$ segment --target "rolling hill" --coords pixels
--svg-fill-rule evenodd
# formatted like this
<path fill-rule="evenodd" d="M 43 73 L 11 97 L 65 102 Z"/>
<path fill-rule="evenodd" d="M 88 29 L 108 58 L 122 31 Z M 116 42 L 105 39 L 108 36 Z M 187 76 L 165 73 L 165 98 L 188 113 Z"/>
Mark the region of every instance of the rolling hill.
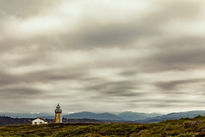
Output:
<path fill-rule="evenodd" d="M 146 124 L 123 123 L 84 123 L 68 124 L 70 123 L 64 124 L 52 124 L 36 126 L 26 125 L 11 126 L 5 127 L 0 127 L 0 136 L 11 137 L 23 137 L 21 136 L 30 137 L 41 137 L 45 136 L 54 137 L 66 137 L 64 136 L 71 137 L 205 137 L 205 117 L 197 117 L 192 119 L 188 118 L 181 119 L 177 120 L 169 120 L 158 123 Z"/>

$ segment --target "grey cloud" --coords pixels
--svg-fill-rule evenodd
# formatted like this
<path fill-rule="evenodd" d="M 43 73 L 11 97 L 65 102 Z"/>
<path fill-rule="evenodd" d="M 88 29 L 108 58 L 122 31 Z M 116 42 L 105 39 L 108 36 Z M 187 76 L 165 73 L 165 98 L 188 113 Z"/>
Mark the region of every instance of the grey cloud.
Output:
<path fill-rule="evenodd" d="M 173 1 L 160 1 L 160 3 L 162 7 L 162 9 L 166 12 L 163 12 L 165 16 L 168 16 L 166 17 L 172 20 L 175 17 L 177 17 L 177 19 L 187 19 L 189 20 L 194 18 L 196 19 L 201 12 L 203 8 L 202 4 L 201 6 L 201 2 L 200 0 L 196 1 L 191 1 L 187 2 L 186 0 L 182 0 L 178 1 L 177 0 Z M 164 4 L 161 4 L 162 3 Z"/>
<path fill-rule="evenodd" d="M 151 36 L 157 33 L 158 29 L 157 31 L 156 25 L 153 29 L 152 26 L 142 26 L 145 24 L 140 24 L 136 22 L 129 22 L 131 23 L 119 24 L 110 24 L 103 26 L 98 25 L 98 26 L 95 27 L 91 26 L 87 28 L 84 31 L 83 29 L 79 32 L 75 34 L 74 33 L 74 40 L 71 44 L 72 47 L 72 44 L 78 48 L 78 46 L 82 46 L 79 48 L 89 48 L 87 47 L 95 48 L 99 48 L 97 47 L 104 48 L 109 48 L 112 46 L 117 47 L 128 46 L 137 40 L 138 40 L 144 36 Z M 73 38 L 71 38 L 71 42 L 72 40 Z M 70 40 L 69 38 L 68 41 Z M 68 47 L 70 46 L 69 44 Z"/>
<path fill-rule="evenodd" d="M 94 111 L 97 110 L 93 105 L 93 101 L 99 100 L 99 106 L 111 106 L 113 110 L 120 101 L 121 109 L 130 104 L 133 110 L 146 107 L 151 108 L 170 108 L 179 107 L 186 103 L 198 103 L 193 100 L 186 100 L 186 93 L 180 93 L 179 85 L 199 84 L 204 82 L 204 78 L 187 79 L 185 76 L 179 80 L 168 80 L 165 76 L 163 81 L 156 80 L 151 78 L 152 82 L 144 78 L 140 79 L 143 75 L 158 76 L 161 72 L 165 73 L 172 72 L 180 73 L 186 71 L 188 76 L 194 70 L 203 70 L 205 66 L 204 61 L 205 56 L 204 39 L 203 34 L 187 34 L 176 29 L 174 25 L 168 25 L 172 22 L 189 23 L 195 30 L 194 21 L 202 21 L 202 17 L 204 6 L 198 1 L 173 0 L 167 1 L 158 0 L 147 9 L 144 9 L 140 14 L 140 18 L 132 16 L 132 18 L 123 18 L 120 12 L 117 16 L 122 17 L 116 21 L 111 18 L 106 18 L 108 23 L 104 23 L 99 20 L 88 13 L 83 15 L 79 15 L 80 22 L 74 24 L 74 28 L 71 32 L 69 24 L 65 22 L 65 29 L 50 33 L 46 32 L 28 37 L 23 32 L 18 34 L 5 34 L 0 37 L 0 60 L 2 64 L 0 66 L 0 88 L 1 102 L 5 102 L 8 99 L 13 102 L 20 102 L 21 108 L 27 107 L 36 110 L 42 110 L 48 106 L 48 104 L 32 104 L 26 99 L 33 99 L 35 102 L 35 97 L 46 98 L 45 101 L 56 102 L 61 101 L 68 107 L 66 111 L 79 109 L 79 111 L 89 109 Z M 0 30 L 3 30 L 2 21 L 9 26 L 10 18 L 16 18 L 22 21 L 34 16 L 37 17 L 46 14 L 47 11 L 54 11 L 50 9 L 59 6 L 59 1 L 53 0 L 33 0 L 29 1 L 25 0 L 16 0 L 10 1 L 0 0 Z M 75 64 L 69 54 L 65 57 L 66 50 L 72 53 L 78 52 L 82 53 L 81 59 L 83 63 Z M 113 49 L 117 49 L 124 52 L 124 55 L 115 55 L 118 57 L 110 57 L 106 52 L 114 51 Z M 117 80 L 112 80 L 111 76 L 103 75 L 108 70 L 115 71 Z M 90 64 L 83 60 L 84 54 L 89 55 Z M 102 56 L 93 56 L 92 53 L 95 52 L 103 52 Z M 39 83 L 45 87 L 49 84 L 49 90 L 38 87 Z M 162 98 L 152 99 L 153 97 L 162 95 L 167 97 L 166 99 Z M 9 71 L 22 68 L 22 71 L 13 73 Z M 178 98 L 172 99 L 174 95 L 181 97 L 183 94 L 185 99 Z M 62 14 L 62 18 L 72 19 L 66 14 Z M 136 51 L 136 55 L 132 55 L 126 50 Z M 22 72 L 27 67 L 31 67 L 29 72 Z M 66 64 L 58 62 L 54 58 L 58 58 Z M 56 88 L 60 88 L 57 96 L 55 93 Z M 6 60 L 4 54 L 6 53 L 10 54 Z M 173 30 L 172 34 L 168 34 L 167 30 Z M 98 17 L 103 20 L 103 16 L 99 13 Z M 149 43 L 145 47 L 141 42 Z M 13 106 L 10 104 L 4 103 L 4 105 Z M 137 13 L 129 13 L 137 16 Z M 145 49 L 148 53 L 142 53 Z M 119 5 L 113 5 L 113 10 L 114 8 Z M 74 80 L 77 84 L 72 85 Z M 78 1 L 73 1 L 78 5 Z M 177 90 L 174 92 L 169 92 L 172 90 Z M 59 53 L 63 54 L 62 58 Z M 90 61 L 93 57 L 94 61 Z M 60 91 L 61 89 L 67 92 Z M 58 53 L 58 57 L 55 53 Z"/>
<path fill-rule="evenodd" d="M 63 68 L 61 69 L 53 69 L 55 70 L 49 69 L 38 71 L 32 72 L 25 74 L 10 74 L 6 72 L 1 72 L 0 74 L 1 80 L 0 78 L 0 83 L 1 87 L 7 87 L 20 84 L 31 84 L 39 82 L 45 83 L 49 83 L 66 81 L 79 80 L 79 81 L 90 77 L 88 76 L 86 76 L 85 73 L 86 72 L 74 70 L 70 69 Z"/>
<path fill-rule="evenodd" d="M 27 48 L 28 45 L 36 45 L 36 47 L 40 50 L 46 51 L 51 50 L 51 51 L 56 50 L 88 50 L 98 48 L 110 48 L 115 47 L 126 48 L 131 46 L 132 48 L 132 44 L 136 41 L 139 40 L 143 37 L 156 35 L 157 31 L 159 34 L 159 31 L 156 26 L 150 26 L 135 22 L 128 22 L 130 23 L 120 24 L 109 24 L 105 25 L 97 24 L 88 24 L 90 25 L 81 26 L 79 31 L 77 31 L 70 33 L 70 32 L 58 35 L 52 36 L 39 37 L 30 39 L 22 40 L 11 39 L 9 43 L 7 38 L 6 40 L 1 42 L 1 51 L 17 49 L 22 47 Z M 20 47 L 14 47 L 14 45 L 20 45 Z"/>
<path fill-rule="evenodd" d="M 142 68 L 143 70 L 152 72 L 155 71 L 159 71 L 178 70 L 188 70 L 193 69 L 204 68 L 205 66 L 204 67 L 205 50 L 202 44 L 200 45 L 192 45 L 194 46 L 186 45 L 178 45 L 182 47 L 177 47 L 170 45 L 170 48 L 169 45 L 163 48 L 159 49 L 160 50 L 149 57 L 148 57 L 143 60 L 145 61 L 140 64 L 142 64 Z"/>
<path fill-rule="evenodd" d="M 57 81 L 74 80 L 78 80 L 83 79 L 84 75 L 85 77 L 85 72 L 81 71 L 74 70 L 67 68 L 69 69 L 63 68 L 61 69 L 56 69 L 52 70 L 51 68 L 51 70 L 47 69 L 45 70 L 32 73 L 30 73 L 25 76 L 26 80 L 33 82 L 37 81 L 42 82 Z"/>
<path fill-rule="evenodd" d="M 15 83 L 19 83 L 20 79 L 16 76 L 15 76 L 3 71 L 1 71 L 0 74 L 0 84 L 1 88 L 3 86 L 9 85 Z"/>
<path fill-rule="evenodd" d="M 192 19 L 196 17 L 200 12 L 200 8 L 201 10 L 200 4 L 193 2 L 188 2 L 182 1 L 181 3 L 173 2 L 162 4 L 159 10 L 155 11 L 151 13 L 142 13 L 144 17 L 140 20 L 134 18 L 130 20 L 125 23 L 111 23 L 102 25 L 101 23 L 96 23 L 95 21 L 91 22 L 87 20 L 83 20 L 77 31 L 72 32 L 68 31 L 65 33 L 57 35 L 33 38 L 30 40 L 25 40 L 21 41 L 13 39 L 8 44 L 6 40 L 6 42 L 2 44 L 1 48 L 6 48 L 10 47 L 15 48 L 11 45 L 17 45 L 34 44 L 39 45 L 39 48 L 49 49 L 56 49 L 60 50 L 61 49 L 65 50 L 66 49 L 70 49 L 87 50 L 91 48 L 100 48 L 121 47 L 121 48 L 133 46 L 133 43 L 139 40 L 145 40 L 151 38 L 149 37 L 154 37 L 163 35 L 163 31 L 161 29 L 162 26 L 167 23 L 171 20 L 178 18 L 182 20 L 189 18 Z"/>
<path fill-rule="evenodd" d="M 4 97 L 15 98 L 13 99 L 17 98 L 21 99 L 26 97 L 27 98 L 32 98 L 33 96 L 42 95 L 44 91 L 36 88 L 33 88 L 29 87 L 29 88 L 24 86 L 20 87 L 14 87 L 16 86 L 12 87 L 0 88 L 0 93 L 1 97 Z"/>
<path fill-rule="evenodd" d="M 27 17 L 32 16 L 36 14 L 40 14 L 40 12 L 41 10 L 46 8 L 50 6 L 55 0 L 29 0 L 31 1 L 25 0 L 14 0 L 10 1 L 0 0 L 0 11 L 3 12 L 8 15 L 11 16 Z"/>
<path fill-rule="evenodd" d="M 161 89 L 166 91 L 173 90 L 177 90 L 177 86 L 181 85 L 185 85 L 194 83 L 205 82 L 205 79 L 189 79 L 185 80 L 177 80 L 165 82 L 159 82 L 155 84 L 157 87 Z"/>
<path fill-rule="evenodd" d="M 136 74 L 140 71 L 136 70 L 131 70 L 127 69 L 129 70 L 124 70 L 118 74 L 126 77 L 133 76 L 138 75 Z"/>
<path fill-rule="evenodd" d="M 101 95 L 105 97 L 110 97 L 114 96 L 115 97 L 119 96 L 123 97 L 140 96 L 144 93 L 139 93 L 133 90 L 136 90 L 139 83 L 134 81 L 120 81 L 116 82 L 112 81 L 101 81 L 101 82 L 93 84 L 94 85 L 85 87 L 86 90 L 90 92 L 97 92 L 100 98 L 101 96 Z"/>
<path fill-rule="evenodd" d="M 86 50 L 92 48 L 109 48 L 113 47 L 124 48 L 133 47 L 134 42 L 142 40 L 146 40 L 153 37 L 158 37 L 162 36 L 164 32 L 163 33 L 162 27 L 171 20 L 178 18 L 181 20 L 194 19 L 200 12 L 200 5 L 195 4 L 185 3 L 183 3 L 189 7 L 192 6 L 196 8 L 196 10 L 188 10 L 185 8 L 181 8 L 178 4 L 178 8 L 173 11 L 172 9 L 177 5 L 171 3 L 172 6 L 164 5 L 165 6 L 158 11 L 152 12 L 154 13 L 145 14 L 141 20 L 133 19 L 124 23 L 112 23 L 103 25 L 94 22 L 87 25 L 81 25 L 79 31 L 74 32 L 70 35 L 71 34 L 66 34 L 59 36 L 57 41 L 65 41 L 58 44 L 67 49 L 78 49 L 82 50 L 82 49 Z M 181 9 L 184 12 L 180 12 Z"/>

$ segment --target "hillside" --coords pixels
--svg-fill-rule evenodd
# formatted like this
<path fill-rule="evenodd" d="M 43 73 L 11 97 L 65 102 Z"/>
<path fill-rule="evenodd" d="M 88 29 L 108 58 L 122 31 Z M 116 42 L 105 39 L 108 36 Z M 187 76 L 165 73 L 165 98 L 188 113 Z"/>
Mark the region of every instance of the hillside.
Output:
<path fill-rule="evenodd" d="M 180 137 L 204 137 L 205 135 L 205 117 L 201 117 L 199 116 L 191 120 L 190 118 L 189 118 L 177 120 L 170 120 L 158 123 L 148 124 L 144 124 L 122 123 L 116 123 L 104 124 L 100 123 L 92 124 L 53 124 L 38 126 L 25 125 L 17 126 L 0 127 L 0 136 L 8 136 L 6 137 L 12 136 L 19 137 L 23 136 L 30 137 L 39 137 L 43 136 L 62 137 L 68 136 L 77 137 L 110 137 L 108 136 L 117 137 L 163 137 L 167 136 Z"/>
<path fill-rule="evenodd" d="M 35 118 L 18 118 L 4 117 L 0 117 L 0 126 L 7 126 L 16 125 L 29 124 L 27 125 L 31 124 L 31 121 Z M 103 121 L 92 119 L 70 119 L 64 118 L 62 119 L 63 123 L 107 123 L 112 121 Z M 48 123 L 51 123 L 55 120 L 51 119 L 45 119 L 50 122 Z"/>
<path fill-rule="evenodd" d="M 30 124 L 32 119 L 26 118 L 16 118 L 4 117 L 0 117 L 0 126 L 12 125 L 25 124 Z"/>

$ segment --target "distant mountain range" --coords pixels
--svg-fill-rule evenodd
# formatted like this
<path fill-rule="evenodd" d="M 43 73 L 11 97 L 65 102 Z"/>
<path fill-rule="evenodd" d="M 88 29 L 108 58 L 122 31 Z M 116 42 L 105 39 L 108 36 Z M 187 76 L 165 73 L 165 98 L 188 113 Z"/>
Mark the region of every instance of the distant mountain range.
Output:
<path fill-rule="evenodd" d="M 117 115 L 127 121 L 130 121 L 143 120 L 154 117 L 160 116 L 163 114 L 153 113 L 143 113 L 129 112 L 123 112 Z"/>
<path fill-rule="evenodd" d="M 148 118 L 156 117 L 157 116 L 161 116 L 161 114 L 153 113 L 148 114 L 144 113 L 128 112 L 123 112 L 118 114 L 106 113 L 100 113 L 84 112 L 78 112 L 80 113 L 75 113 L 67 115 L 64 115 L 65 118 L 74 119 L 80 119 L 84 118 L 89 119 L 106 120 L 121 121 L 129 121 L 144 120 Z"/>
<path fill-rule="evenodd" d="M 171 119 L 189 118 L 193 118 L 199 115 L 201 116 L 205 116 L 205 111 L 189 111 L 187 112 L 171 113 L 163 115 L 162 114 L 154 113 L 144 113 L 130 112 L 114 113 L 102 113 L 84 112 L 75 113 L 64 115 L 63 114 L 63 118 L 68 120 L 69 122 L 69 119 L 77 120 L 77 121 L 81 119 L 93 120 L 106 121 L 116 121 L 125 122 L 127 121 L 141 123 L 149 123 L 158 122 Z M 30 118 L 30 119 L 39 117 L 49 119 L 54 119 L 54 114 L 46 113 L 0 113 L 0 117 L 22 118 Z"/>
<path fill-rule="evenodd" d="M 190 111 L 186 112 L 172 113 L 171 113 L 164 115 L 154 117 L 145 119 L 143 120 L 136 120 L 136 122 L 141 123 L 147 123 L 160 122 L 166 120 L 176 120 L 182 118 L 193 118 L 197 116 L 205 116 L 205 111 Z"/>
<path fill-rule="evenodd" d="M 104 120 L 110 120 L 117 121 L 121 121 L 124 119 L 114 114 L 108 113 L 100 113 L 84 112 L 78 112 L 80 113 L 75 113 L 67 115 L 64 115 L 65 118 L 72 119 L 82 119 L 84 118 L 89 119 Z"/>
<path fill-rule="evenodd" d="M 50 119 L 54 119 L 54 114 L 48 113 L 0 113 L 0 116 L 3 117 L 19 118 L 37 118 L 38 117 Z"/>

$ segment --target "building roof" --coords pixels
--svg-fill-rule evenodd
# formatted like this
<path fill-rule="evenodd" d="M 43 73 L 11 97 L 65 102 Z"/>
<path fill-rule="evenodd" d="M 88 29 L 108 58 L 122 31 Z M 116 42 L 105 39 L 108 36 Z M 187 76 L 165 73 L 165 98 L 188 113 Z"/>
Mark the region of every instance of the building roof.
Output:
<path fill-rule="evenodd" d="M 43 122 L 48 122 L 46 119 L 42 118 L 37 118 L 31 121 L 33 121 L 39 119 L 45 121 Z"/>

